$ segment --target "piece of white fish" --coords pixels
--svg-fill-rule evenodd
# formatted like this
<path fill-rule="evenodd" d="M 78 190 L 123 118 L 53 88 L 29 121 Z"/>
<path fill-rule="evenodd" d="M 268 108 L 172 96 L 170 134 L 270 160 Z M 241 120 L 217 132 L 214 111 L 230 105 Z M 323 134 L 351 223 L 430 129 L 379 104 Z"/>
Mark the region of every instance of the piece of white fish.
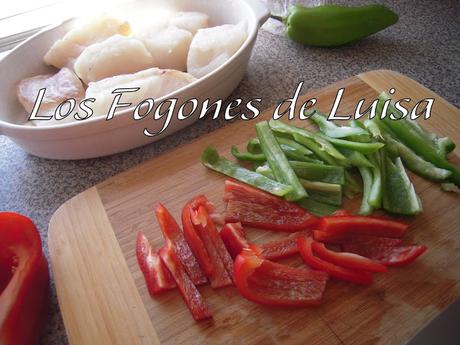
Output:
<path fill-rule="evenodd" d="M 98 81 L 89 83 L 86 93 L 86 98 L 95 98 L 95 102 L 90 106 L 94 111 L 95 116 L 107 115 L 115 96 L 112 92 L 116 89 L 123 88 L 141 88 L 135 92 L 127 92 L 123 94 L 120 100 L 121 103 L 132 103 L 133 108 L 149 97 L 155 100 L 171 93 L 183 87 L 196 80 L 194 77 L 187 73 L 174 70 L 165 70 L 157 68 L 151 68 L 136 73 L 116 76 Z M 122 108 L 119 110 L 125 110 L 128 108 Z"/>
<path fill-rule="evenodd" d="M 31 113 L 38 95 L 40 89 L 45 88 L 46 90 L 38 112 L 38 116 L 48 116 L 53 115 L 56 108 L 59 104 L 71 98 L 75 99 L 77 104 L 83 98 L 85 91 L 80 79 L 68 68 L 62 68 L 59 72 L 55 74 L 40 75 L 21 80 L 17 87 L 16 91 L 18 100 L 29 114 Z M 32 122 L 38 126 L 55 124 L 56 121 L 37 120 Z M 66 117 L 66 119 L 56 123 L 61 123 L 68 122 Z"/>
<path fill-rule="evenodd" d="M 172 26 L 189 31 L 194 36 L 199 29 L 207 28 L 209 25 L 209 16 L 203 13 L 199 12 L 174 12 L 169 20 L 169 25 Z"/>
<path fill-rule="evenodd" d="M 74 67 L 76 74 L 82 79 L 85 84 L 113 76 L 132 73 L 154 66 L 155 64 L 151 55 L 141 41 L 135 38 L 118 35 L 115 35 L 103 41 L 92 45 L 84 49 L 84 50 L 75 62 Z"/>
<path fill-rule="evenodd" d="M 75 60 L 88 45 L 100 42 L 111 36 L 116 34 L 125 35 L 129 35 L 131 31 L 129 23 L 112 17 L 107 15 L 102 15 L 88 20 L 82 23 L 77 23 L 76 27 L 67 32 L 63 38 L 56 41 L 48 51 L 44 57 L 44 63 L 60 68 L 66 66 L 72 69 Z"/>
<path fill-rule="evenodd" d="M 145 46 L 152 56 L 156 67 L 164 69 L 175 69 L 181 71 L 185 71 L 187 67 L 187 57 L 191 41 L 193 36 L 189 31 L 173 27 L 169 27 L 151 36 L 140 37 Z"/>
<path fill-rule="evenodd" d="M 187 60 L 187 71 L 195 77 L 199 78 L 215 70 L 233 56 L 246 40 L 247 36 L 246 22 L 243 21 L 235 25 L 227 24 L 198 30 L 191 43 Z"/>

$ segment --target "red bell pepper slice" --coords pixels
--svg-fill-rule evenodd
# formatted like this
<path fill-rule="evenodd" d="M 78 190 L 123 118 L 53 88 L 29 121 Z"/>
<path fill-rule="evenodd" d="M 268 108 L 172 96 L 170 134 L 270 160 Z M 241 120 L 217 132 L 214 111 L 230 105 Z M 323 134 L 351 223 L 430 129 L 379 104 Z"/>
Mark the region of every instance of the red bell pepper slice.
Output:
<path fill-rule="evenodd" d="M 427 247 L 423 245 L 415 245 L 403 246 L 401 245 L 402 241 L 396 241 L 393 239 L 380 237 L 374 238 L 362 237 L 343 242 L 342 247 L 346 251 L 360 255 L 378 261 L 384 265 L 389 266 L 404 266 L 410 264 L 427 250 Z"/>
<path fill-rule="evenodd" d="M 311 244 L 313 252 L 321 259 L 339 266 L 343 267 L 357 270 L 361 270 L 371 272 L 387 272 L 387 267 L 377 261 L 372 260 L 363 256 L 354 253 L 344 252 L 337 252 L 327 249 L 324 244 L 314 241 Z"/>
<path fill-rule="evenodd" d="M 311 229 L 317 225 L 318 219 L 299 206 L 284 199 L 275 196 L 247 185 L 231 180 L 225 180 L 224 201 L 228 202 L 225 216 L 226 222 L 239 222 L 243 225 L 264 229 L 278 231 L 294 232 L 307 229 Z"/>
<path fill-rule="evenodd" d="M 244 249 L 248 249 L 250 245 L 245 236 L 243 228 L 241 223 L 226 223 L 220 231 L 220 235 L 226 247 L 232 258 L 236 258 L 238 254 L 240 254 Z"/>
<path fill-rule="evenodd" d="M 302 232 L 297 232 L 286 238 L 265 243 L 257 245 L 260 249 L 261 255 L 265 258 L 269 260 L 277 260 L 287 258 L 293 256 L 299 252 L 297 242 L 297 238 L 301 236 L 309 235 L 311 233 L 308 231 L 300 231 Z"/>
<path fill-rule="evenodd" d="M 335 264 L 325 261 L 318 257 L 313 254 L 312 247 L 312 243 L 315 241 L 310 237 L 299 237 L 297 240 L 298 245 L 301 256 L 305 263 L 312 268 L 326 272 L 332 277 L 343 280 L 358 284 L 371 284 L 373 281 L 373 277 L 369 272 L 363 271 L 354 270 L 335 265 Z"/>
<path fill-rule="evenodd" d="M 272 262 L 258 256 L 250 250 L 246 250 L 238 255 L 235 261 L 235 284 L 240 294 L 247 299 L 256 303 L 273 307 L 298 307 L 315 306 L 320 304 L 326 285 L 328 275 L 323 272 L 315 271 L 303 268 L 297 268 Z"/>
<path fill-rule="evenodd" d="M 155 210 L 156 216 L 165 239 L 170 241 L 173 248 L 176 254 L 180 259 L 193 283 L 197 285 L 206 283 L 207 279 L 199 265 L 178 224 L 166 208 L 162 204 L 158 204 Z"/>
<path fill-rule="evenodd" d="M 317 241 L 327 243 L 340 243 L 346 239 L 348 237 L 352 237 L 353 235 L 336 234 L 334 233 L 326 232 L 317 230 L 313 230 L 312 234 L 314 239 Z"/>
<path fill-rule="evenodd" d="M 209 278 L 214 274 L 214 268 L 205 246 L 203 242 L 197 232 L 191 218 L 192 216 L 193 208 L 192 202 L 196 200 L 196 198 L 184 206 L 182 213 L 182 223 L 185 237 L 200 266 L 204 272 L 205 276 Z"/>
<path fill-rule="evenodd" d="M 226 223 L 220 232 L 221 237 L 232 257 L 234 258 L 245 249 L 251 248 L 255 250 L 257 254 L 262 256 L 268 260 L 277 260 L 293 256 L 298 253 L 297 237 L 306 235 L 310 232 L 306 231 L 297 232 L 286 238 L 268 242 L 259 245 L 249 243 L 246 238 L 241 223 Z"/>
<path fill-rule="evenodd" d="M 150 243 L 147 238 L 142 232 L 138 232 L 136 239 L 136 255 L 139 266 L 143 274 L 149 292 L 152 297 L 164 291 L 167 291 L 175 288 L 176 284 L 173 277 L 160 258 L 158 254 L 154 252 Z"/>
<path fill-rule="evenodd" d="M 213 273 L 210 277 L 211 287 L 216 288 L 224 287 L 232 284 L 233 270 L 233 261 L 224 244 L 213 222 L 210 218 L 204 206 L 199 206 L 195 215 L 192 215 L 192 221 L 198 234 L 203 242 L 213 265 Z"/>
<path fill-rule="evenodd" d="M 190 278 L 172 246 L 171 241 L 166 241 L 168 242 L 166 246 L 160 249 L 159 255 L 164 263 L 171 273 L 178 286 L 183 298 L 189 309 L 194 319 L 198 321 L 212 317 L 211 313 L 198 290 Z"/>
<path fill-rule="evenodd" d="M 0 216 L 0 345 L 28 345 L 37 344 L 41 330 L 46 318 L 49 302 L 49 274 L 47 262 L 42 250 L 40 237 L 37 229 L 30 219 L 16 213 L 2 212 Z"/>
<path fill-rule="evenodd" d="M 327 216 L 320 219 L 318 230 L 339 236 L 341 235 L 345 236 L 350 235 L 367 235 L 397 238 L 401 237 L 406 231 L 408 226 L 406 224 L 388 219 L 376 217 L 358 216 Z"/>

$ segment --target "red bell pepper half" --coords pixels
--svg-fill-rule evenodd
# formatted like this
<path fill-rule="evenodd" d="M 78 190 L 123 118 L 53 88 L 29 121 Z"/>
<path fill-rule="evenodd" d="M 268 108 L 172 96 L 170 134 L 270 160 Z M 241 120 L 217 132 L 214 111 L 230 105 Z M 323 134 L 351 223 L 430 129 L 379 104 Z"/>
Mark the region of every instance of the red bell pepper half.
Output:
<path fill-rule="evenodd" d="M 166 246 L 160 249 L 159 254 L 163 262 L 171 273 L 181 293 L 183 298 L 189 309 L 194 319 L 198 321 L 212 317 L 212 315 L 198 290 L 188 275 L 175 251 L 172 246 L 170 241 L 166 241 L 168 242 Z"/>
<path fill-rule="evenodd" d="M 136 255 L 139 266 L 143 274 L 150 295 L 153 296 L 162 292 L 176 288 L 176 284 L 173 277 L 160 258 L 158 254 L 154 252 L 150 243 L 146 237 L 142 232 L 138 232 L 136 239 Z"/>
<path fill-rule="evenodd" d="M 358 216 L 329 216 L 320 218 L 318 230 L 329 233 L 331 235 L 341 236 L 345 237 L 351 235 L 367 235 L 397 238 L 401 237 L 407 231 L 407 225 L 403 223 L 388 219 L 376 217 Z"/>
<path fill-rule="evenodd" d="M 371 284 L 373 281 L 373 277 L 369 272 L 349 269 L 349 268 L 342 267 L 327 261 L 321 259 L 313 254 L 312 245 L 315 241 L 310 237 L 299 237 L 297 241 L 299 248 L 300 253 L 303 260 L 307 265 L 314 269 L 320 270 L 328 273 L 332 277 L 343 280 L 358 284 Z"/>
<path fill-rule="evenodd" d="M 311 245 L 314 254 L 318 256 L 321 259 L 339 266 L 352 269 L 373 272 L 387 272 L 387 267 L 377 261 L 372 260 L 363 256 L 354 253 L 342 252 L 337 252 L 327 249 L 324 244 L 319 242 L 313 241 Z"/>
<path fill-rule="evenodd" d="M 40 236 L 35 226 L 30 219 L 18 214 L 3 211 L 0 215 L 0 345 L 30 345 L 37 344 L 42 327 L 46 319 L 49 300 L 49 274 L 47 262 L 42 251 Z"/>
<path fill-rule="evenodd" d="M 227 203 L 227 207 L 225 217 L 226 222 L 239 222 L 243 225 L 264 229 L 278 231 L 294 232 L 307 229 L 311 229 L 317 225 L 318 219 L 299 206 L 295 204 L 245 184 L 239 183 L 233 180 L 225 180 L 224 199 Z"/>
<path fill-rule="evenodd" d="M 379 237 L 358 237 L 346 241 L 342 243 L 342 249 L 348 252 L 354 253 L 378 261 L 384 265 L 389 266 L 404 266 L 410 264 L 427 250 L 427 247 L 423 245 L 415 245 L 403 246 L 401 245 L 402 241 L 389 238 Z"/>
<path fill-rule="evenodd" d="M 319 305 L 321 301 L 328 277 L 327 273 L 301 268 L 297 268 L 272 262 L 258 256 L 250 250 L 246 250 L 237 256 L 234 267 L 235 283 L 240 294 L 247 299 L 253 302 L 264 305 L 274 307 L 302 307 Z"/>
<path fill-rule="evenodd" d="M 243 228 L 241 223 L 226 223 L 220 231 L 220 235 L 226 247 L 232 258 L 236 258 L 238 254 L 240 254 L 244 249 L 248 249 L 250 245 L 246 238 Z"/>
<path fill-rule="evenodd" d="M 184 266 L 193 283 L 197 285 L 206 283 L 207 279 L 199 265 L 178 224 L 166 208 L 162 204 L 158 204 L 155 210 L 156 216 L 165 239 L 170 241 L 172 247 Z"/>

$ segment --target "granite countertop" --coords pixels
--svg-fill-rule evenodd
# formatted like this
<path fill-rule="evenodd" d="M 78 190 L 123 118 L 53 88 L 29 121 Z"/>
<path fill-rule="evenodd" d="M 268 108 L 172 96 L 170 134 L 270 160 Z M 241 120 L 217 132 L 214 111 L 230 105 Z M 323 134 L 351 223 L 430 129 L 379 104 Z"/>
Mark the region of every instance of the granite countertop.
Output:
<path fill-rule="evenodd" d="M 298 82 L 305 81 L 303 91 L 324 86 L 337 81 L 369 70 L 380 69 L 389 69 L 401 72 L 436 92 L 458 107 L 460 102 L 460 2 L 455 0 L 439 0 L 399 1 L 383 1 L 400 14 L 399 24 L 354 45 L 332 49 L 309 48 L 298 45 L 279 35 L 275 35 L 265 30 L 260 31 L 245 77 L 231 97 L 247 99 L 259 96 L 263 99 L 262 109 L 290 96 Z M 31 218 L 39 228 L 47 256 L 47 225 L 54 211 L 69 198 L 114 175 L 226 124 L 221 118 L 216 121 L 205 119 L 156 143 L 113 156 L 79 161 L 59 161 L 42 159 L 27 154 L 6 137 L 0 135 L 0 210 L 19 212 Z M 56 297 L 54 285 L 52 281 L 52 305 L 50 318 L 42 340 L 42 344 L 67 344 L 66 336 Z"/>

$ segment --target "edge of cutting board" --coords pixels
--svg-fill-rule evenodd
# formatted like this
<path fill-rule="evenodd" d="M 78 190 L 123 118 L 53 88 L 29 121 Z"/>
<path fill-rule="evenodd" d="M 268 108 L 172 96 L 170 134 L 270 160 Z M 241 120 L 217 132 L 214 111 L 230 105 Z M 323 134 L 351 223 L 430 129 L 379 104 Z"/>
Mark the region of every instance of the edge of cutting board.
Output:
<path fill-rule="evenodd" d="M 72 198 L 59 207 L 50 220 L 48 232 L 48 241 L 53 274 L 60 306 L 70 344 L 77 345 L 93 343 L 100 345 L 131 344 L 135 345 L 160 344 L 157 334 L 143 303 L 113 230 L 98 192 L 97 185 Z M 412 96 L 427 97 L 435 97 L 437 103 L 460 116 L 460 111 L 441 97 L 417 82 L 397 72 L 386 70 L 377 70 L 363 73 L 351 78 L 359 78 L 377 91 L 386 90 L 390 87 L 416 89 Z M 456 141 L 460 141 L 460 122 L 453 124 L 447 121 L 447 113 L 438 113 L 442 121 L 442 133 L 448 135 Z M 78 304 L 69 303 L 70 299 L 79 300 Z"/>

